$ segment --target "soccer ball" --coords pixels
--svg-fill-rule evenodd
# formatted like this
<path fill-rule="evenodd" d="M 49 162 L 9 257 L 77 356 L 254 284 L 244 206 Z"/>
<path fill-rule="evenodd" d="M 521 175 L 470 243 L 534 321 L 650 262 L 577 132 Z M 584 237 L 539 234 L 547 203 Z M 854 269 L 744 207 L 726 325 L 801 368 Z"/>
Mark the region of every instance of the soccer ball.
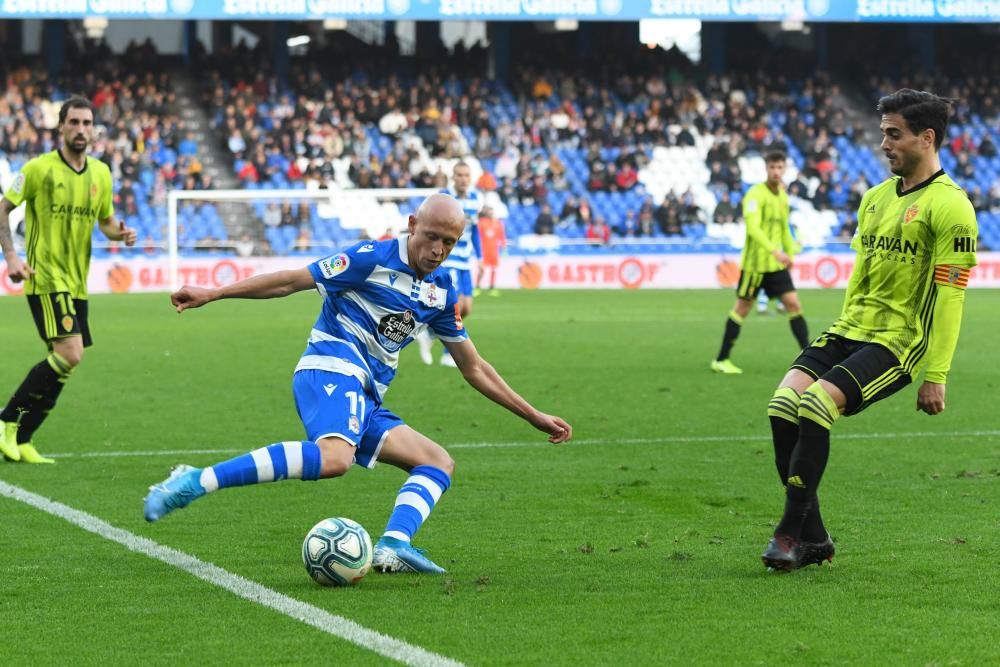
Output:
<path fill-rule="evenodd" d="M 345 518 L 328 518 L 315 525 L 307 534 L 302 546 L 302 557 L 306 570 L 315 581 L 324 586 L 344 586 L 353 585 L 364 577 L 371 567 L 373 550 L 370 536 L 360 524 Z"/>

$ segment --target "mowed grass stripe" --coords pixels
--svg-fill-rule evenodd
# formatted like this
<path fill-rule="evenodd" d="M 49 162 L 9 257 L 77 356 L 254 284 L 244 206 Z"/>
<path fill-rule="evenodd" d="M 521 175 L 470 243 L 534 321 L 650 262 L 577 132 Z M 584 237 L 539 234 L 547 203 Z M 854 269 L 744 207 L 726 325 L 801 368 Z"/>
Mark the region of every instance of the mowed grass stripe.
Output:
<path fill-rule="evenodd" d="M 404 664 L 422 667 L 459 667 L 461 663 L 364 627 L 353 621 L 292 598 L 185 553 L 115 527 L 92 515 L 7 483 L 0 481 L 0 495 L 16 500 L 69 522 L 87 531 L 119 544 L 132 551 L 166 563 L 247 600 L 261 605 L 327 633 Z"/>
<path fill-rule="evenodd" d="M 571 447 L 575 445 L 615 445 L 680 443 L 771 441 L 771 435 L 720 435 L 718 436 L 668 436 L 651 438 L 601 439 L 575 439 L 562 446 Z M 242 453 L 248 450 L 235 448 L 217 449 L 166 450 L 46 453 L 46 455 L 58 458 L 98 458 L 170 456 L 221 455 Z M 944 438 L 985 437 L 1000 436 L 1000 430 L 976 430 L 970 431 L 936 432 L 930 431 L 891 433 L 858 433 L 838 435 L 838 439 L 851 440 L 929 438 Z M 544 441 L 511 441 L 507 442 L 482 442 L 445 444 L 446 449 L 476 449 L 554 446 Z"/>

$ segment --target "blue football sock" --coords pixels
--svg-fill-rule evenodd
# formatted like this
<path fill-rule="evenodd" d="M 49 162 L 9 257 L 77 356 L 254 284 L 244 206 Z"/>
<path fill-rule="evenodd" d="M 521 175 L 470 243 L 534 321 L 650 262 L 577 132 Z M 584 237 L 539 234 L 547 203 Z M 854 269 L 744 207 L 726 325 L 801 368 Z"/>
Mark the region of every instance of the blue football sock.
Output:
<path fill-rule="evenodd" d="M 289 479 L 316 480 L 320 478 L 321 466 L 320 449 L 316 443 L 308 441 L 288 441 L 255 450 L 249 453 L 203 469 L 200 481 L 207 493 L 223 488 Z"/>
<path fill-rule="evenodd" d="M 384 533 L 385 537 L 395 538 L 409 543 L 412 537 L 427 518 L 441 496 L 449 488 L 451 481 L 449 475 L 441 469 L 431 466 L 417 466 L 412 469 L 410 476 L 402 486 L 397 497 L 394 509 L 390 517 Z"/>

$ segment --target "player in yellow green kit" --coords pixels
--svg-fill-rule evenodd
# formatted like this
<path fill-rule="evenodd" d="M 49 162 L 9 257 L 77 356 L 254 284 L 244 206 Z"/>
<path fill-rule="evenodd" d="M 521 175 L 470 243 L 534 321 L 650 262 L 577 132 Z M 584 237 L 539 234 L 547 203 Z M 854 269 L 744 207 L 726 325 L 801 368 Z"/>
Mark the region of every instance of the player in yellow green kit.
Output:
<path fill-rule="evenodd" d="M 735 304 L 728 317 L 719 353 L 710 366 L 713 371 L 728 374 L 743 373 L 730 359 L 730 353 L 744 322 L 761 290 L 770 298 L 779 298 L 789 318 L 791 328 L 800 350 L 808 344 L 808 330 L 789 270 L 797 248 L 789 226 L 789 203 L 783 180 L 787 160 L 784 152 L 772 151 L 765 155 L 767 180 L 752 187 L 744 197 L 742 206 L 746 228 L 746 239 L 741 258 L 741 272 Z"/>
<path fill-rule="evenodd" d="M 60 108 L 58 128 L 63 137 L 63 146 L 26 163 L 0 202 L 0 243 L 12 282 L 24 281 L 25 293 L 38 330 L 50 349 L 47 357 L 32 368 L 0 413 L 0 449 L 7 460 L 50 464 L 52 460 L 41 456 L 31 442 L 34 433 L 55 405 L 63 386 L 82 359 L 84 348 L 92 344 L 88 321 L 87 280 L 91 255 L 91 238 L 95 219 L 106 237 L 134 245 L 137 233 L 114 220 L 112 202 L 112 180 L 108 166 L 86 154 L 93 135 L 94 114 L 90 103 L 82 97 L 71 97 Z M 26 261 L 16 255 L 10 233 L 9 214 L 23 202 L 25 206 L 25 229 Z"/>
<path fill-rule="evenodd" d="M 787 571 L 832 558 L 835 549 L 820 515 L 817 491 L 829 456 L 831 426 L 842 415 L 852 415 L 907 386 L 922 368 L 926 373 L 917 394 L 917 409 L 934 416 L 944 410 L 947 375 L 958 338 L 967 281 L 976 259 L 977 220 L 968 196 L 940 167 L 938 151 L 946 132 L 951 101 L 926 92 L 903 89 L 880 99 L 882 147 L 894 176 L 867 191 L 858 209 L 858 229 L 851 246 L 858 254 L 839 319 L 796 359 L 768 405 L 778 472 L 786 490 L 785 512 L 761 558 L 766 566 Z"/>

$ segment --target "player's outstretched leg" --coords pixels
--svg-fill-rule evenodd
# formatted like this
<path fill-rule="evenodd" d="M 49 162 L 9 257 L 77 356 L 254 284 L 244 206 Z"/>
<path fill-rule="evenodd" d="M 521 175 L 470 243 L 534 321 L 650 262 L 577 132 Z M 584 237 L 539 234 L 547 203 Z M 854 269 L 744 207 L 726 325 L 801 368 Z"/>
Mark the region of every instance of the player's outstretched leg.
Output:
<path fill-rule="evenodd" d="M 799 406 L 799 438 L 790 460 L 786 489 L 786 500 L 784 513 L 762 557 L 764 564 L 774 569 L 791 570 L 811 563 L 819 552 L 821 560 L 833 557 L 833 544 L 822 525 L 819 515 L 818 488 L 827 464 L 830 446 L 830 429 L 839 416 L 839 406 L 817 381 L 809 386 L 801 396 Z M 801 545 L 804 540 L 817 547 L 805 551 Z M 803 557 L 808 552 L 811 557 L 808 563 Z M 813 535 L 817 530 L 823 530 L 822 535 Z"/>
<path fill-rule="evenodd" d="M 429 365 L 433 365 L 433 355 L 432 351 L 433 345 L 433 339 L 429 332 L 423 329 L 415 338 L 418 345 L 419 354 L 421 359 L 424 364 Z"/>
<path fill-rule="evenodd" d="M 809 344 L 808 325 L 801 311 L 793 313 L 789 312 L 789 322 L 792 333 L 801 349 L 805 349 Z"/>
<path fill-rule="evenodd" d="M 827 534 L 826 539 L 820 542 L 814 542 L 800 541 L 799 545 L 798 562 L 797 567 L 800 568 L 813 564 L 820 565 L 825 561 L 831 562 L 835 554 L 835 545 L 831 537 Z"/>
<path fill-rule="evenodd" d="M 444 349 L 440 358 L 440 365 L 453 368 L 457 368 L 457 365 L 449 351 L 446 349 Z"/>
<path fill-rule="evenodd" d="M 174 467 L 168 477 L 160 483 L 149 488 L 149 493 L 144 500 L 144 516 L 147 521 L 152 522 L 156 521 L 172 511 L 186 506 L 206 493 L 206 489 L 199 481 L 204 470 L 183 464 Z"/>
<path fill-rule="evenodd" d="M 769 306 L 770 302 L 770 298 L 765 292 L 761 291 L 758 296 L 757 303 L 757 310 L 758 314 L 763 315 L 770 315 Z"/>
<path fill-rule="evenodd" d="M 742 369 L 733 364 L 729 357 L 731 351 L 734 344 L 740 333 L 744 318 L 734 310 L 729 313 L 726 323 L 723 340 L 718 354 L 715 360 L 711 362 L 710 366 L 713 371 L 725 374 L 738 374 L 742 373 Z"/>
<path fill-rule="evenodd" d="M 0 451 L 5 459 L 10 460 L 15 462 L 20 460 L 20 452 L 16 444 L 17 423 L 0 421 Z"/>
<path fill-rule="evenodd" d="M 316 443 L 307 441 L 289 441 L 275 444 L 203 469 L 182 465 L 175 467 L 168 478 L 159 484 L 150 487 L 150 491 L 144 500 L 144 514 L 147 521 L 152 522 L 159 520 L 174 510 L 182 508 L 204 495 L 223 488 L 291 479 L 316 480 L 322 476 L 322 461 L 320 448 Z"/>
<path fill-rule="evenodd" d="M 450 475 L 439 467 L 427 465 L 413 467 L 409 477 L 399 491 L 394 509 L 382 537 L 375 546 L 373 558 L 373 568 L 381 573 L 408 572 L 440 574 L 447 572 L 428 558 L 423 550 L 412 546 L 410 540 L 428 516 L 444 492 L 449 488 L 451 481 Z"/>
<path fill-rule="evenodd" d="M 33 367 L 0 413 L 3 426 L 3 440 L 0 444 L 3 454 L 8 460 L 39 464 L 54 463 L 53 459 L 41 456 L 32 442 L 33 435 L 54 408 L 64 385 L 73 373 L 74 365 L 62 355 L 53 351 L 44 360 Z"/>

